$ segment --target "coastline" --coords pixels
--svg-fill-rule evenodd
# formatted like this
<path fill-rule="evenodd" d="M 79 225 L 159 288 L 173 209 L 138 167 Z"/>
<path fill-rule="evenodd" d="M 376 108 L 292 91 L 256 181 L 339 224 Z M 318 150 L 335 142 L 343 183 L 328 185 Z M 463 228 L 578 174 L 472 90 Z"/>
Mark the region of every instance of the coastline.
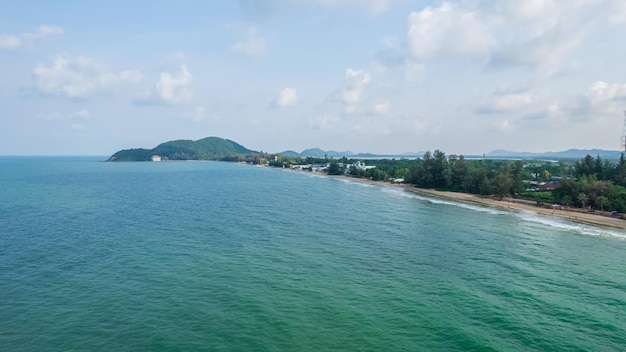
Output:
<path fill-rule="evenodd" d="M 462 202 L 466 202 L 499 209 L 507 211 L 525 211 L 546 216 L 558 218 L 578 223 L 612 228 L 615 229 L 626 230 L 626 220 L 622 219 L 556 208 L 546 208 L 534 205 L 517 203 L 507 199 L 499 200 L 466 193 L 443 191 L 439 191 L 432 189 L 417 188 L 411 185 L 401 184 L 394 184 L 385 182 L 339 175 L 325 175 L 328 177 L 346 180 L 356 182 L 361 182 L 381 186 L 402 188 L 409 192 L 424 196 L 440 198 Z"/>

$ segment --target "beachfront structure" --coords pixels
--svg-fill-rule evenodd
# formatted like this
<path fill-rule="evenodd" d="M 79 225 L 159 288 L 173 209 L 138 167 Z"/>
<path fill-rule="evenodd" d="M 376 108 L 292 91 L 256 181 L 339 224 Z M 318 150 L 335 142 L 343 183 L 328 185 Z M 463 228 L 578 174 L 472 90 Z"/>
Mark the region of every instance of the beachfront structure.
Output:
<path fill-rule="evenodd" d="M 162 160 L 160 156 L 158 155 L 152 155 L 151 160 L 154 162 L 160 162 Z"/>
<path fill-rule="evenodd" d="M 291 168 L 293 170 L 301 170 L 299 171 L 306 170 L 310 170 L 316 172 L 322 172 L 328 168 L 329 164 L 330 163 L 325 163 L 327 164 L 312 164 L 296 165 L 292 165 Z"/>
<path fill-rule="evenodd" d="M 366 170 L 375 168 L 377 166 L 369 166 L 365 165 L 365 163 L 361 161 L 356 161 L 355 163 L 346 165 L 346 169 L 349 170 L 353 165 L 356 169 L 361 170 Z"/>

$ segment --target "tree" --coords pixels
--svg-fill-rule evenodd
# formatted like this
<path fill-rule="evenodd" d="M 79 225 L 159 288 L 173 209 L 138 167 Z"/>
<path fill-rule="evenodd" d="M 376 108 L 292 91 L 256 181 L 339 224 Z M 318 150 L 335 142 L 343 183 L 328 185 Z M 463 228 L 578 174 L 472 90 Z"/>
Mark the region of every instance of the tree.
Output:
<path fill-rule="evenodd" d="M 343 169 L 340 167 L 338 162 L 336 161 L 331 161 L 327 170 L 328 175 L 339 175 L 343 174 Z"/>
<path fill-rule="evenodd" d="M 604 206 L 605 206 L 609 203 L 609 199 L 607 197 L 603 196 L 600 196 L 596 198 L 596 206 L 599 206 L 602 212 L 603 210 L 604 212 Z"/>
<path fill-rule="evenodd" d="M 387 175 L 383 170 L 376 168 L 368 170 L 368 172 L 372 180 L 377 181 L 381 181 L 386 180 L 387 176 Z"/>
<path fill-rule="evenodd" d="M 622 186 L 626 186 L 626 159 L 624 155 L 624 153 L 622 153 L 618 162 L 614 169 L 613 178 L 615 184 L 618 185 Z"/>
<path fill-rule="evenodd" d="M 516 162 L 515 160 L 514 166 L 512 170 L 512 178 L 513 183 L 511 188 L 511 192 L 514 196 L 518 193 L 523 192 L 524 188 L 523 180 L 522 177 L 523 169 L 523 165 L 521 161 L 517 160 Z"/>
<path fill-rule="evenodd" d="M 444 152 L 436 149 L 433 155 L 432 175 L 434 182 L 434 186 L 439 188 L 444 187 L 448 187 L 451 183 L 451 174 L 449 164 Z"/>
<path fill-rule="evenodd" d="M 501 168 L 496 176 L 493 181 L 493 189 L 495 193 L 501 201 L 504 196 L 509 195 L 513 184 L 513 180 L 511 177 L 507 166 Z"/>
<path fill-rule="evenodd" d="M 586 203 L 589 199 L 589 196 L 586 194 L 582 192 L 580 192 L 577 197 L 578 201 L 582 204 L 582 208 L 584 208 L 586 207 Z"/>
<path fill-rule="evenodd" d="M 572 200 L 570 196 L 568 195 L 564 195 L 561 200 L 561 204 L 562 204 L 568 207 L 572 204 Z"/>
<path fill-rule="evenodd" d="M 455 160 L 452 164 L 452 187 L 463 191 L 467 191 L 468 183 L 468 166 L 462 154 L 457 160 L 454 156 L 450 156 L 450 159 Z"/>

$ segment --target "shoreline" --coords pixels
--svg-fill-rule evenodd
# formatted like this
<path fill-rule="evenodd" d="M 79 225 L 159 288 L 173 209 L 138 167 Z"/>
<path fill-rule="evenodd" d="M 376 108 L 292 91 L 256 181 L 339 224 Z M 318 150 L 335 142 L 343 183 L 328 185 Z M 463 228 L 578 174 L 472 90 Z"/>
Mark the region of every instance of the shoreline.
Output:
<path fill-rule="evenodd" d="M 432 189 L 424 189 L 405 184 L 397 184 L 381 181 L 375 181 L 367 179 L 351 177 L 342 175 L 329 175 L 317 173 L 331 178 L 341 179 L 356 182 L 360 182 L 380 186 L 401 188 L 409 192 L 424 196 L 477 204 L 477 205 L 495 208 L 507 211 L 526 211 L 545 216 L 557 218 L 577 223 L 611 228 L 614 229 L 626 230 L 626 220 L 622 219 L 556 208 L 548 208 L 527 204 L 523 204 L 505 199 L 499 200 L 466 193 L 445 191 L 439 191 Z"/>

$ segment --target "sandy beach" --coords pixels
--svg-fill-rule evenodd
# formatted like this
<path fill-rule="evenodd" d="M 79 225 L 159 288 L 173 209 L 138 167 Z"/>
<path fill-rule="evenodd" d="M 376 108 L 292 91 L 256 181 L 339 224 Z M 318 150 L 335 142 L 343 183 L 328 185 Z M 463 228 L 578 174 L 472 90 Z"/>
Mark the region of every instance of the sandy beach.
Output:
<path fill-rule="evenodd" d="M 411 185 L 399 184 L 393 184 L 388 182 L 374 181 L 367 179 L 344 176 L 327 176 L 329 177 L 336 178 L 382 186 L 403 188 L 407 191 L 421 195 L 477 204 L 484 206 L 497 208 L 502 210 L 517 211 L 527 211 L 547 216 L 551 216 L 569 220 L 575 222 L 626 230 L 626 219 L 615 218 L 591 213 L 585 213 L 573 208 L 571 210 L 561 207 L 548 208 L 535 205 L 531 203 L 522 203 L 518 200 L 507 198 L 502 200 L 465 193 L 442 191 L 427 189 L 417 188 Z"/>

